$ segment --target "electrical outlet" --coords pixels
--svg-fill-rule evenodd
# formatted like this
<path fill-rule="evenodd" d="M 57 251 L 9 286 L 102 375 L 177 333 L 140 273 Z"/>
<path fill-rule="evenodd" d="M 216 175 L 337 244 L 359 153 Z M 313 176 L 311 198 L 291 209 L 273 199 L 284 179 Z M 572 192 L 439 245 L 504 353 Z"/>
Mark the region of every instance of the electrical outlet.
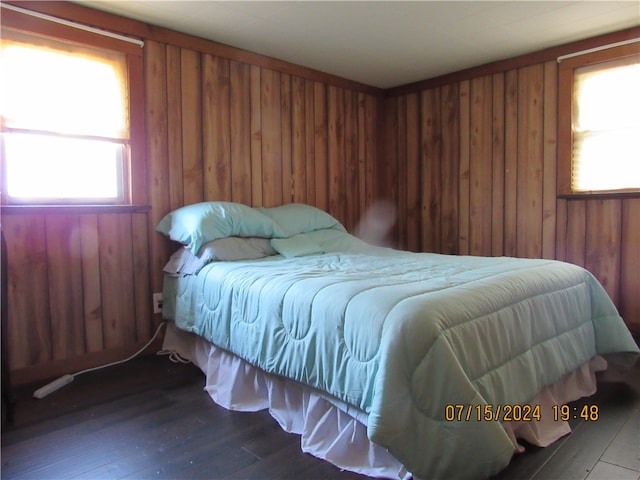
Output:
<path fill-rule="evenodd" d="M 153 313 L 156 314 L 162 313 L 163 295 L 162 293 L 154 293 L 152 297 L 153 301 Z"/>

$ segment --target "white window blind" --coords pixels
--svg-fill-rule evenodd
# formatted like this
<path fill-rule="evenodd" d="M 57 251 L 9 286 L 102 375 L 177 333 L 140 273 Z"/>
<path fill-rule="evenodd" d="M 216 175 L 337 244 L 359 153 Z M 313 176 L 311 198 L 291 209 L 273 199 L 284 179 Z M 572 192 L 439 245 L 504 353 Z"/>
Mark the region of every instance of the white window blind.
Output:
<path fill-rule="evenodd" d="M 21 201 L 43 203 L 122 203 L 126 201 L 126 164 L 130 139 L 129 126 L 129 102 L 126 54 L 104 50 L 19 32 L 12 32 L 3 38 L 0 50 L 1 90 L 0 107 L 3 134 L 5 189 L 9 197 Z"/>
<path fill-rule="evenodd" d="M 636 190 L 640 188 L 640 65 L 637 55 L 575 69 L 572 123 L 573 148 L 572 153 L 571 188 L 575 192 Z"/>
<path fill-rule="evenodd" d="M 34 44 L 38 36 L 24 41 L 6 39 L 2 41 L 2 86 L 4 93 L 2 101 L 2 112 L 6 127 L 81 135 L 91 135 L 106 138 L 128 139 L 128 103 L 126 84 L 126 61 L 124 55 L 51 40 L 41 40 Z"/>

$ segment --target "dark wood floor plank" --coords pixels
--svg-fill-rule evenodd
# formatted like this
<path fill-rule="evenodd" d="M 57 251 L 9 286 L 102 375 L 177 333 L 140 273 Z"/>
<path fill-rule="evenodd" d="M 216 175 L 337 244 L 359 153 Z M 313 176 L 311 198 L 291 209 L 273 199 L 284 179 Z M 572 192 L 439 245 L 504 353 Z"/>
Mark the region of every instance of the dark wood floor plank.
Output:
<path fill-rule="evenodd" d="M 308 454 L 300 453 L 300 446 L 299 441 L 288 442 L 272 454 L 253 465 L 237 472 L 225 479 L 230 480 L 242 479 L 251 480 L 305 479 L 312 480 L 330 479 L 341 480 L 351 480 L 367 478 L 351 472 L 343 471 L 328 463 L 320 460 Z"/>
<path fill-rule="evenodd" d="M 54 476 L 56 471 L 63 471 L 69 477 L 81 475 L 111 462 L 122 460 L 126 462 L 131 451 L 153 451 L 164 443 L 172 443 L 175 433 L 179 434 L 181 429 L 189 428 L 191 422 L 177 416 L 170 423 L 171 413 L 166 408 L 161 410 L 138 412 L 138 416 L 133 416 L 129 410 L 128 420 L 106 426 L 83 428 L 87 425 L 77 425 L 55 432 L 55 439 L 50 439 L 51 435 L 39 439 L 40 448 L 33 448 L 33 442 L 25 442 L 24 448 L 37 453 L 37 461 L 32 461 L 29 468 L 24 469 L 24 473 L 29 473 L 32 469 L 53 471 L 50 476 Z M 65 453 L 61 456 L 57 453 L 60 448 Z M 51 448 L 52 444 L 56 445 L 56 449 Z"/>
<path fill-rule="evenodd" d="M 639 400 L 635 391 L 626 384 L 615 383 L 601 385 L 597 393 L 593 396 L 579 400 L 571 404 L 578 413 L 584 404 L 588 406 L 595 405 L 599 410 L 599 415 L 596 421 L 581 421 L 580 428 L 576 428 L 567 438 L 560 451 L 561 455 L 555 454 L 535 475 L 534 480 L 555 480 L 560 478 L 566 480 L 581 480 L 586 478 L 615 437 L 629 418 Z"/>
<path fill-rule="evenodd" d="M 603 462 L 599 462 L 596 465 L 586 478 L 586 480 L 638 480 L 640 476 L 639 472 Z"/>
<path fill-rule="evenodd" d="M 622 467 L 640 472 L 640 408 L 636 408 L 633 412 L 631 416 L 607 449 L 601 459 L 602 461 Z"/>
<path fill-rule="evenodd" d="M 116 465 L 109 464 L 87 472 L 91 477 L 98 478 L 105 476 L 114 479 L 115 471 L 119 472 L 118 478 L 127 478 L 134 476 L 165 478 L 180 478 L 193 467 L 213 473 L 217 478 L 257 460 L 255 456 L 240 449 L 247 436 L 253 436 L 262 427 L 253 423 L 250 417 L 245 415 L 243 421 L 239 421 L 241 416 L 225 410 L 211 403 L 205 392 L 198 392 L 198 402 L 185 401 L 171 414 L 159 412 L 162 416 L 170 415 L 173 421 L 169 422 L 158 419 L 157 423 L 163 425 L 154 431 L 143 434 L 142 438 L 133 437 L 133 442 L 125 442 L 125 451 L 121 453 L 122 463 L 126 465 L 128 470 Z M 140 461 L 136 452 L 145 452 L 145 458 Z M 118 437 L 118 432 L 112 432 L 112 436 Z"/>
<path fill-rule="evenodd" d="M 31 424 L 37 424 L 43 421 L 58 418 L 62 415 L 110 403 L 120 398 L 126 398 L 136 393 L 147 392 L 159 386 L 169 391 L 173 388 L 191 384 L 197 380 L 204 386 L 204 379 L 199 369 L 192 365 L 175 364 L 162 357 L 148 355 L 136 359 L 131 363 L 108 368 L 81 375 L 68 385 L 42 399 L 32 398 L 32 392 L 47 382 L 15 388 L 15 396 L 20 408 L 16 408 L 14 426 L 21 427 Z"/>
<path fill-rule="evenodd" d="M 267 411 L 251 413 L 233 412 L 216 405 L 204 390 L 204 375 L 192 365 L 173 364 L 165 358 L 150 355 L 119 366 L 81 376 L 65 388 L 41 400 L 32 399 L 31 394 L 38 385 L 17 389 L 16 424 L 2 428 L 2 480 L 23 479 L 59 480 L 158 479 L 314 479 L 352 480 L 365 478 L 358 474 L 341 471 L 334 466 L 300 451 L 300 436 L 283 432 Z M 599 479 L 605 477 L 640 480 L 640 470 L 633 452 L 637 447 L 640 400 L 640 364 L 631 372 L 599 382 L 599 392 L 593 397 L 576 402 L 576 406 L 598 404 L 601 414 L 597 422 L 571 421 L 574 432 L 545 449 L 528 446 L 526 453 L 515 456 L 511 464 L 493 480 Z"/>
<path fill-rule="evenodd" d="M 563 437 L 544 449 L 522 441 L 525 451 L 514 455 L 508 467 L 504 470 L 491 478 L 491 480 L 529 479 L 533 479 L 542 467 L 557 453 L 561 450 L 567 438 Z"/>
<path fill-rule="evenodd" d="M 23 474 L 29 474 L 58 465 L 62 462 L 77 463 L 76 458 L 93 449 L 100 450 L 100 457 L 105 458 L 111 451 L 115 455 L 119 454 L 117 447 L 121 442 L 113 442 L 109 432 L 117 431 L 130 433 L 129 435 L 121 434 L 117 438 L 131 439 L 130 429 L 133 419 L 137 419 L 142 415 L 149 416 L 155 411 L 168 405 L 165 399 L 146 396 L 133 398 L 126 402 L 116 402 L 118 412 L 106 408 L 65 415 L 60 419 L 44 422 L 37 430 L 31 426 L 19 442 L 11 434 L 3 435 L 3 474 L 11 474 L 11 467 L 15 464 L 21 466 Z M 148 431 L 138 422 L 134 433 L 138 435 L 147 435 Z M 65 455 L 59 455 L 62 450 Z M 63 422 L 67 426 L 60 426 Z"/>

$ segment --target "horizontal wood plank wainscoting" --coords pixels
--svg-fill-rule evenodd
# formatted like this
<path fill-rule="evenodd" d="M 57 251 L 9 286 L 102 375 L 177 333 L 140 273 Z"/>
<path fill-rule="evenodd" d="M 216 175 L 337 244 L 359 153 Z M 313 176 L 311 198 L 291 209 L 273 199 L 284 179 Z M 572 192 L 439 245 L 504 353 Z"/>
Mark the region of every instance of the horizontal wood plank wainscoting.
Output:
<path fill-rule="evenodd" d="M 543 258 L 564 260 L 586 267 L 601 281 L 635 335 L 640 335 L 640 199 L 638 195 L 559 198 L 557 191 L 558 56 L 639 37 L 640 27 L 626 30 L 390 90 L 384 104 L 385 138 L 384 157 L 398 161 L 382 164 L 380 177 L 389 179 L 387 195 L 396 200 L 399 210 L 397 236 L 399 245 L 410 250 L 457 254 Z"/>
<path fill-rule="evenodd" d="M 228 200 L 264 207 L 291 202 L 307 202 L 331 213 L 351 231 L 376 199 L 390 199 L 397 205 L 399 222 L 394 232 L 396 244 L 406 249 L 447 253 L 557 258 L 585 265 L 602 281 L 631 327 L 640 330 L 639 278 L 640 198 L 556 199 L 556 175 L 557 55 L 581 49 L 572 45 L 386 91 L 249 52 L 65 2 L 7 2 L 15 5 L 144 40 L 145 163 L 131 166 L 145 179 L 143 210 L 113 212 L 96 210 L 24 211 L 3 206 L 2 223 L 9 249 L 9 314 L 10 366 L 14 383 L 32 382 L 124 358 L 150 339 L 161 317 L 152 313 L 151 293 L 162 291 L 162 267 L 176 246 L 154 231 L 159 220 L 174 207 L 205 200 Z M 610 35 L 577 45 L 611 41 Z"/>

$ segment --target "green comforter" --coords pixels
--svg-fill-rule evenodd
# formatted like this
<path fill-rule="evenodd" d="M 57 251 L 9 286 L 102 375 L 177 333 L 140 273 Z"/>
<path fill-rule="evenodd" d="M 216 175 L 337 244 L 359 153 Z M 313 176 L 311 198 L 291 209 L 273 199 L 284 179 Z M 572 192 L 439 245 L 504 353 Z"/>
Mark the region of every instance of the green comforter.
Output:
<path fill-rule="evenodd" d="M 173 319 L 178 327 L 197 334 L 261 368 L 321 390 L 365 413 L 369 439 L 386 448 L 415 475 L 431 478 L 485 478 L 507 466 L 515 448 L 498 421 L 477 421 L 476 406 L 525 405 L 542 389 L 599 354 L 623 351 L 638 352 L 636 344 L 601 285 L 585 269 L 558 261 L 421 254 L 369 247 L 344 232 L 330 231 L 311 234 L 327 253 L 287 259 L 277 256 L 251 261 L 209 263 L 198 275 L 170 279 L 165 290 L 165 317 Z M 472 406 L 472 417 L 452 420 L 450 414 L 457 405 Z"/>

